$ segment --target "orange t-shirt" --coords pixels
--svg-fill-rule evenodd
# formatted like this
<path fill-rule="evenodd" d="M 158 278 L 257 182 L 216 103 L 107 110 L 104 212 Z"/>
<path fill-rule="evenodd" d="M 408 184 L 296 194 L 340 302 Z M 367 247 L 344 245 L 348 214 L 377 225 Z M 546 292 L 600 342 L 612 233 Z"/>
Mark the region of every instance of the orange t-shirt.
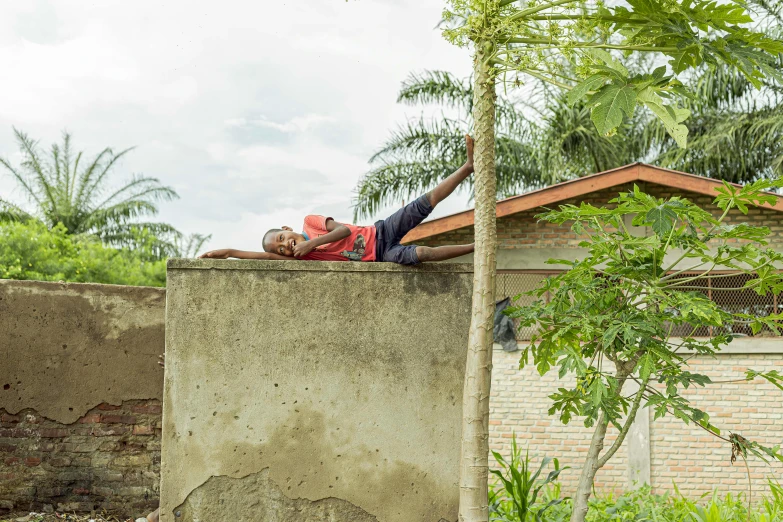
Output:
<path fill-rule="evenodd" d="M 350 235 L 342 240 L 319 246 L 301 259 L 308 260 L 333 261 L 375 261 L 376 226 L 359 226 L 347 224 L 342 224 L 350 230 Z M 333 218 L 316 215 L 307 215 L 304 220 L 303 231 L 308 240 L 327 234 L 326 221 Z"/>

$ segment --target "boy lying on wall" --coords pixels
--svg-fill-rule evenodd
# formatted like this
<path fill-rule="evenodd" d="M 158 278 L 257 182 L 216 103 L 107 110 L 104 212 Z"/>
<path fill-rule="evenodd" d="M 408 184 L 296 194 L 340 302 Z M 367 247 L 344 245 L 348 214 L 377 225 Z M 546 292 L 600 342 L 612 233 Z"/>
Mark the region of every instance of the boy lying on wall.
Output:
<path fill-rule="evenodd" d="M 264 252 L 243 251 L 232 249 L 222 249 L 205 252 L 199 258 L 224 259 L 228 258 L 274 260 L 360 261 L 365 262 L 382 261 L 408 265 L 416 265 L 423 262 L 443 261 L 471 253 L 474 249 L 474 244 L 433 247 L 399 244 L 403 237 L 419 224 L 473 172 L 473 139 L 466 134 L 467 162 L 430 191 L 383 220 L 377 222 L 372 226 L 360 226 L 339 223 L 328 217 L 312 215 L 305 216 L 302 234 L 286 226 L 281 229 L 272 229 L 266 232 L 262 241 Z"/>

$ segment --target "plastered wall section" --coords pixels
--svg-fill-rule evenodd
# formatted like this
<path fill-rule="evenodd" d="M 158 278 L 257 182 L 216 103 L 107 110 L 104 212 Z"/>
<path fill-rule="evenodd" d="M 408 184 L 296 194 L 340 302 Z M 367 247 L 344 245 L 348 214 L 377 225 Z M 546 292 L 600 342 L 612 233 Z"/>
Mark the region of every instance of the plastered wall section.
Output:
<path fill-rule="evenodd" d="M 227 520 L 430 522 L 457 521 L 462 396 L 472 285 L 472 265 L 437 265 L 409 268 L 383 263 L 332 263 L 252 261 L 171 260 L 168 266 L 168 285 L 161 498 L 162 521 Z"/>
<path fill-rule="evenodd" d="M 0 368 L 0 407 L 13 414 L 27 407 L 50 419 L 64 423 L 73 423 L 88 410 L 102 403 L 120 404 L 123 400 L 161 398 L 161 375 L 154 361 L 163 349 L 165 289 L 108 285 L 0 280 L 0 359 L 4 363 Z"/>

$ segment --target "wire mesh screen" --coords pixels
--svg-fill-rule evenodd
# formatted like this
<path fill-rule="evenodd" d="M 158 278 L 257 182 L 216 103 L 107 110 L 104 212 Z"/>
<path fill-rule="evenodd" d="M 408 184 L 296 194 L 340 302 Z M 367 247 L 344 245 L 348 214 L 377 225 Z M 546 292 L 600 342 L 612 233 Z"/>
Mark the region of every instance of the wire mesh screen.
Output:
<path fill-rule="evenodd" d="M 783 312 L 783 298 L 782 294 L 761 296 L 751 290 L 740 290 L 752 276 L 744 274 L 716 273 L 707 278 L 688 283 L 688 291 L 703 293 L 709 299 L 719 305 L 722 309 L 732 313 L 745 313 L 763 316 Z M 514 297 L 537 288 L 546 277 L 559 273 L 555 271 L 499 271 L 496 280 L 496 289 L 497 301 L 507 297 Z M 708 337 L 720 333 L 711 327 L 700 327 L 694 330 L 692 326 L 682 325 L 673 327 L 672 336 Z M 739 322 L 727 326 L 726 330 L 736 336 L 753 336 L 749 326 Z M 519 321 L 515 319 L 517 340 L 529 340 L 534 333 L 534 328 L 519 328 Z M 521 295 L 514 304 L 519 306 L 529 304 L 536 299 L 532 296 Z M 767 337 L 776 335 L 770 330 L 765 328 L 755 336 Z M 683 273 L 674 279 L 685 279 L 698 274 L 696 273 Z M 677 310 L 671 310 L 671 314 L 676 314 Z M 549 295 L 543 297 L 548 300 Z"/>
<path fill-rule="evenodd" d="M 740 290 L 753 276 L 745 274 L 733 274 L 729 272 L 717 273 L 707 277 L 687 283 L 687 291 L 702 293 L 722 309 L 731 313 L 743 313 L 764 316 L 783 311 L 781 295 L 777 294 L 758 295 L 754 290 Z M 683 325 L 674 327 L 671 335 L 680 336 L 706 337 L 722 333 L 711 327 L 700 327 L 694 330 L 693 326 Z M 737 336 L 753 336 L 750 327 L 744 323 L 739 322 L 728 325 L 723 331 Z M 774 332 L 765 327 L 756 336 L 766 337 L 775 336 Z M 684 273 L 675 278 L 681 280 L 698 275 L 697 273 Z M 677 314 L 676 309 L 670 312 Z"/>
<path fill-rule="evenodd" d="M 498 271 L 496 279 L 496 294 L 498 302 L 506 297 L 513 298 L 525 292 L 536 289 L 545 278 L 558 272 L 526 271 Z M 529 340 L 534 332 L 534 328 L 519 328 L 519 320 L 515 318 L 516 334 L 517 340 Z M 511 302 L 517 306 L 521 306 L 532 303 L 536 298 L 533 296 L 521 295 L 518 300 Z M 548 299 L 548 295 L 543 297 Z"/>

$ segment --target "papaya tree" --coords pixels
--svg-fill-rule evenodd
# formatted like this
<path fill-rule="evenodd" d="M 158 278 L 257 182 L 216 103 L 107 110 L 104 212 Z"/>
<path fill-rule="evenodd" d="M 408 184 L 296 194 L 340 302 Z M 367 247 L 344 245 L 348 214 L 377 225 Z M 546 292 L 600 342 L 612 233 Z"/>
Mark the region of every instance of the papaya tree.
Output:
<path fill-rule="evenodd" d="M 460 468 L 460 522 L 487 522 L 488 426 L 492 355 L 492 326 L 494 311 L 496 228 L 495 122 L 497 85 L 522 86 L 532 78 L 570 90 L 569 101 L 586 100 L 596 130 L 610 136 L 640 105 L 657 116 L 679 147 L 687 146 L 687 128 L 683 123 L 690 114 L 671 94 L 687 94 L 677 76 L 697 66 L 725 64 L 741 73 L 758 88 L 765 77 L 777 75 L 775 63 L 783 49 L 783 43 L 749 27 L 753 21 L 742 1 L 730 0 L 720 3 L 706 0 L 635 0 L 609 5 L 599 1 L 550 0 L 449 0 L 444 13 L 444 36 L 457 46 L 471 46 L 473 53 L 473 101 L 475 186 L 475 237 L 473 301 L 463 403 L 462 454 Z M 651 53 L 661 64 L 646 74 L 630 74 L 623 62 L 634 53 Z M 575 509 L 576 521 L 585 516 Z"/>
<path fill-rule="evenodd" d="M 708 376 L 690 371 L 687 360 L 694 355 L 712 356 L 726 346 L 738 332 L 757 334 L 764 330 L 781 335 L 779 310 L 725 310 L 706 295 L 709 277 L 712 293 L 746 291 L 763 296 L 783 292 L 783 254 L 766 246 L 770 228 L 725 222 L 731 210 L 747 213 L 748 206 L 774 204 L 779 197 L 762 191 L 783 187 L 783 181 L 761 180 L 741 188 L 724 183 L 714 202 L 724 212 L 718 217 L 683 198 L 658 199 L 635 188 L 610 202 L 608 207 L 564 205 L 539 217 L 555 224 L 570 223 L 573 232 L 586 237 L 581 244 L 588 254 L 579 261 L 549 260 L 567 270 L 545 280 L 532 294 L 540 298 L 549 293 L 549 301 L 539 299 L 530 305 L 511 309 L 510 315 L 521 318 L 522 326 L 535 327 L 538 332 L 523 351 L 520 367 L 528 363 L 530 357 L 541 375 L 557 368 L 561 379 L 574 379 L 554 393 L 550 414 L 558 414 L 565 424 L 578 415 L 594 430 L 573 501 L 572 521 L 584 521 L 596 472 L 604 466 L 621 446 L 641 406 L 653 409 L 655 419 L 670 414 L 725 441 L 731 448 L 732 461 L 750 456 L 783 461 L 778 449 L 765 447 L 738 433 L 725 434 L 712 424 L 708 413 L 691 404 L 680 392 L 692 386 L 706 386 L 712 383 Z M 765 378 L 783 391 L 783 375 L 775 371 L 765 373 L 748 370 L 743 380 Z M 604 440 L 610 423 L 618 429 L 618 436 L 604 452 Z M 652 234 L 640 237 L 631 226 L 650 227 Z M 713 274 L 722 269 L 733 273 Z M 638 385 L 630 390 L 630 380 Z"/>

